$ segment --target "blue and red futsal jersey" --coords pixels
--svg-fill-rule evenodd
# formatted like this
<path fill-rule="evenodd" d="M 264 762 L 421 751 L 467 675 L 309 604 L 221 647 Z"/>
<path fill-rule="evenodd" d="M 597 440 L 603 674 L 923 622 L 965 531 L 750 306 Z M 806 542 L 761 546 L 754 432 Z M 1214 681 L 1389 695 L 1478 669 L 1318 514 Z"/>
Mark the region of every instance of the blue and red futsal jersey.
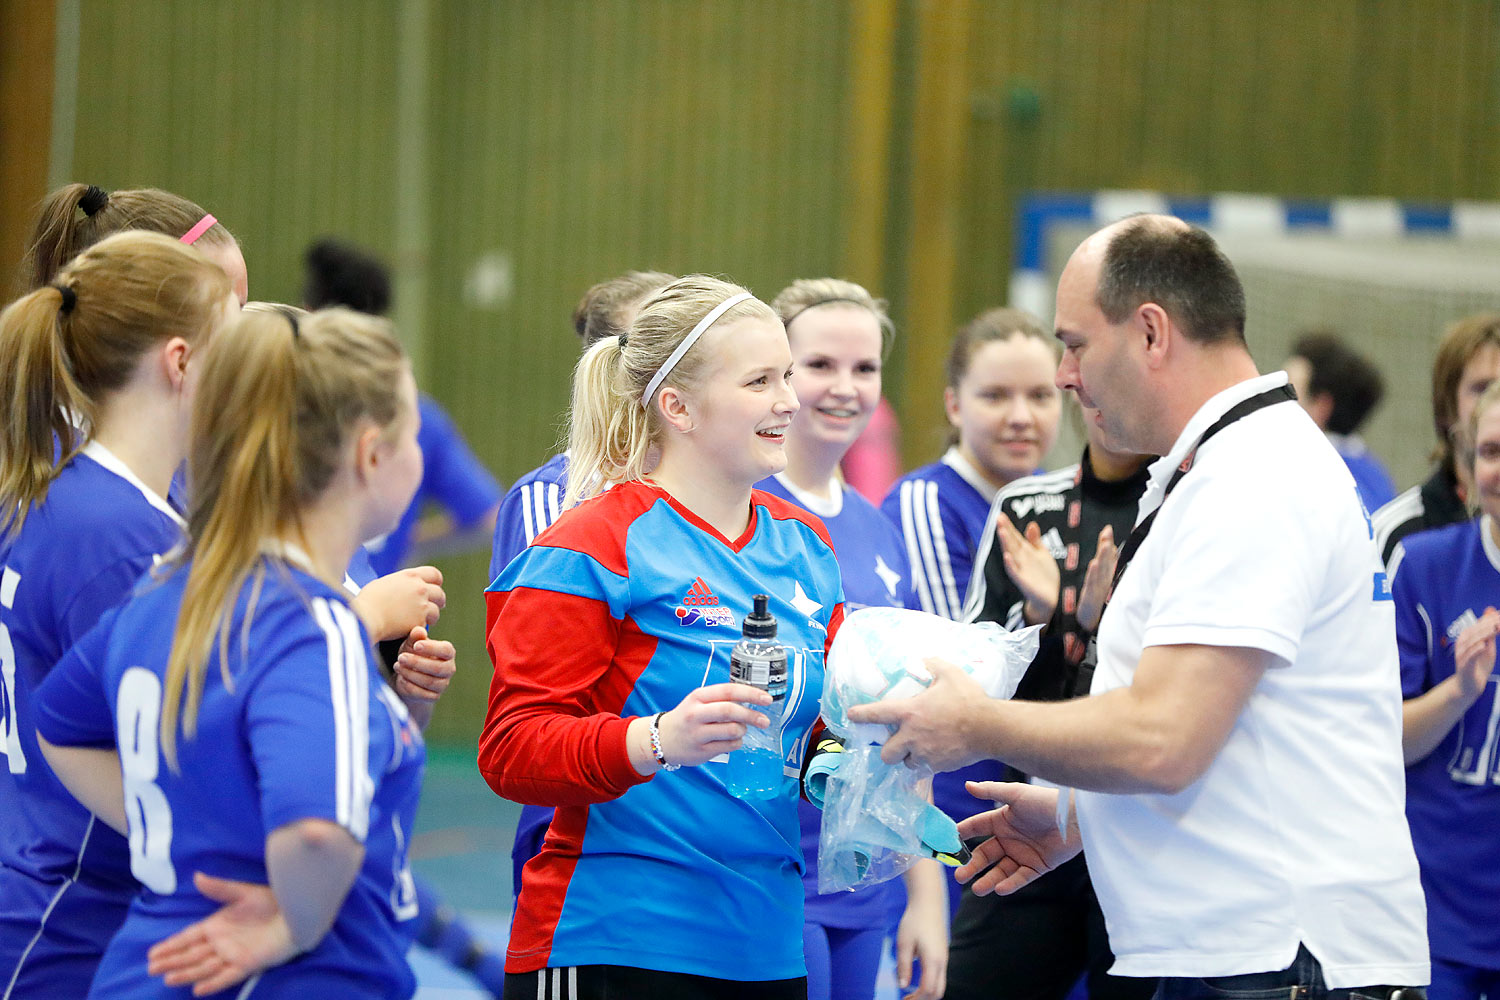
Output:
<path fill-rule="evenodd" d="M 113 607 L 124 601 L 139 578 L 181 539 L 181 520 L 167 502 L 143 483 L 116 457 L 95 441 L 65 465 L 0 558 L 0 750 L 4 764 L 0 769 L 0 995 L 83 995 L 98 957 L 118 925 L 137 886 L 130 874 L 125 840 L 92 816 L 60 784 L 36 747 L 35 692 L 67 649 Z"/>
<path fill-rule="evenodd" d="M 216 641 L 208 663 L 194 738 L 178 733 L 176 770 L 161 755 L 158 736 L 166 665 L 188 573 L 183 567 L 109 614 L 70 651 L 38 693 L 37 720 L 42 736 L 60 746 L 118 747 L 124 772 L 132 870 L 143 886 L 100 964 L 90 996 L 133 999 L 187 995 L 147 975 L 146 951 L 154 944 L 219 909 L 193 886 L 193 873 L 266 884 L 265 841 L 271 831 L 301 819 L 336 822 L 366 846 L 362 867 L 330 931 L 312 951 L 262 974 L 252 988 L 234 987 L 222 996 L 406 998 L 416 987 L 405 959 L 417 906 L 407 856 L 426 751 L 419 731 L 372 663 L 367 636 L 343 594 L 287 562 L 267 557 L 258 591 L 254 577 L 240 590 L 232 618 L 227 687 Z M 240 639 L 249 602 L 255 605 L 247 640 Z"/>
<path fill-rule="evenodd" d="M 939 461 L 918 469 L 897 481 L 880 506 L 882 511 L 902 533 L 914 579 L 914 586 L 921 609 L 954 620 L 961 620 L 969 579 L 995 492 L 953 446 Z"/>
<path fill-rule="evenodd" d="M 516 481 L 502 500 L 497 518 L 488 577 L 493 581 L 500 575 L 512 559 L 558 518 L 567 486 L 567 460 L 565 455 L 558 454 Z"/>
<path fill-rule="evenodd" d="M 1433 957 L 1484 969 L 1500 969 L 1500 786 L 1499 672 L 1490 676 L 1484 691 L 1430 755 L 1408 767 L 1406 810 L 1427 905 L 1430 946 Z M 1405 555 L 1393 584 L 1403 695 L 1410 700 L 1455 674 L 1455 643 L 1459 634 L 1489 607 L 1500 607 L 1500 547 L 1494 539 L 1494 520 L 1486 517 L 1409 536 L 1404 540 Z"/>
<path fill-rule="evenodd" d="M 547 967 L 609 964 L 743 981 L 802 977 L 802 864 L 797 817 L 798 777 L 810 729 L 818 717 L 825 650 L 844 617 L 839 571 L 827 532 L 815 517 L 775 497 L 755 491 L 747 530 L 731 542 L 652 483 L 628 482 L 567 512 L 511 563 L 487 592 L 490 654 L 495 664 L 487 721 L 479 743 L 479 767 L 496 792 L 515 801 L 558 806 L 540 853 L 526 864 L 509 946 L 506 971 L 520 973 Z M 695 688 L 729 681 L 729 654 L 757 593 L 766 593 L 789 658 L 782 793 L 768 801 L 738 800 L 727 791 L 725 758 L 644 779 L 629 762 L 625 735 L 631 720 L 674 708 Z"/>
<path fill-rule="evenodd" d="M 416 526 L 428 504 L 436 504 L 448 512 L 459 530 L 472 527 L 501 500 L 502 487 L 472 452 L 448 414 L 428 394 L 420 393 L 418 400 L 420 422 L 417 440 L 423 456 L 423 474 L 416 494 L 397 525 L 379 544 L 370 546 L 370 558 L 377 575 L 382 576 L 403 568 Z"/>
<path fill-rule="evenodd" d="M 834 501 L 799 492 L 781 474 L 761 481 L 756 487 L 809 510 L 821 519 L 829 534 L 842 575 L 846 610 L 852 612 L 864 607 L 917 607 L 902 540 L 892 524 L 865 498 L 848 486 L 841 486 Z M 802 850 L 805 861 L 804 883 L 806 919 L 833 928 L 887 927 L 905 900 L 901 881 L 893 879 L 856 892 L 819 894 L 816 862 L 822 812 L 804 799 L 798 803 Z"/>

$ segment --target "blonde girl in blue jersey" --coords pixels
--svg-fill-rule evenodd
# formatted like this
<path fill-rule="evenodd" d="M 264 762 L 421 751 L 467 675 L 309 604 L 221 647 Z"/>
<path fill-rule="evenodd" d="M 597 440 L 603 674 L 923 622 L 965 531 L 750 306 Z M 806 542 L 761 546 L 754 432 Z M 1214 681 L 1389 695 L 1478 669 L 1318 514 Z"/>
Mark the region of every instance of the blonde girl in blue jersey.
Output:
<path fill-rule="evenodd" d="M 135 889 L 123 838 L 99 824 L 60 787 L 35 743 L 34 695 L 61 655 L 110 608 L 123 601 L 138 578 L 181 539 L 182 518 L 165 500 L 173 471 L 186 455 L 188 405 L 199 353 L 238 309 L 227 277 L 201 254 L 164 235 L 131 231 L 107 238 L 50 275 L 52 281 L 11 304 L 0 317 L 0 479 L 0 739 L 0 997 L 81 996 Z"/>
<path fill-rule="evenodd" d="M 800 279 L 781 291 L 771 304 L 785 322 L 794 361 L 792 383 L 801 405 L 788 433 L 788 467 L 760 487 L 805 507 L 823 519 L 836 547 L 848 609 L 869 606 L 916 607 L 909 567 L 900 534 L 873 505 L 838 478 L 838 468 L 854 441 L 863 433 L 880 402 L 883 360 L 894 330 L 884 304 L 855 282 L 832 278 Z M 936 860 L 923 859 L 906 872 L 906 897 L 895 880 L 855 892 L 818 893 L 815 859 L 822 814 L 808 802 L 799 803 L 803 852 L 807 858 L 804 945 L 808 966 L 810 1000 L 868 1000 L 874 993 L 885 940 L 895 925 L 898 985 L 911 984 L 914 957 L 921 961 L 914 999 L 929 1000 L 943 996 L 948 939 L 947 898 L 943 873 Z"/>
<path fill-rule="evenodd" d="M 796 771 L 818 713 L 823 654 L 843 615 L 838 569 L 825 528 L 809 513 L 753 487 L 785 466 L 784 437 L 799 404 L 789 382 L 791 357 L 783 325 L 773 311 L 736 285 L 691 275 L 668 284 L 645 302 L 626 334 L 602 338 L 581 359 L 574 379 L 568 504 L 583 497 L 515 558 L 489 589 L 489 648 L 496 667 L 479 753 L 480 768 L 496 792 L 518 802 L 558 807 L 539 854 L 525 865 L 507 959 L 506 997 L 775 1000 L 805 997 Z M 792 664 L 782 741 L 784 779 L 771 800 L 738 799 L 727 790 L 725 754 L 738 750 L 747 725 L 765 725 L 765 717 L 740 703 L 767 704 L 765 692 L 729 682 L 728 655 L 757 593 L 767 594 Z"/>
<path fill-rule="evenodd" d="M 137 998 L 181 995 L 178 987 L 196 984 L 200 995 L 225 990 L 252 975 L 259 978 L 235 996 L 398 998 L 415 987 L 404 957 L 417 907 L 404 852 L 411 836 L 423 758 L 419 728 L 373 665 L 369 641 L 342 591 L 345 568 L 361 540 L 389 527 L 407 506 L 421 476 L 415 386 L 407 361 L 386 322 L 336 308 L 304 316 L 273 311 L 248 312 L 208 353 L 193 414 L 189 471 L 194 493 L 186 545 L 130 603 L 105 618 L 64 660 L 39 696 L 39 735 L 64 784 L 103 819 L 130 830 L 133 868 L 145 886 L 100 964 L 91 996 Z"/>

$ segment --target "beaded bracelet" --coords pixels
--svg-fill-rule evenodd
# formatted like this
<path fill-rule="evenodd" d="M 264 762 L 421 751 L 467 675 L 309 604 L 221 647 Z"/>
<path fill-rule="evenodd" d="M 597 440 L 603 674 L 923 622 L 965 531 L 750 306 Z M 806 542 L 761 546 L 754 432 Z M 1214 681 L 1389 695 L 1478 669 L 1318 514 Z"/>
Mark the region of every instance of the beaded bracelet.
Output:
<path fill-rule="evenodd" d="M 668 763 L 662 749 L 659 725 L 665 712 L 658 712 L 652 719 L 649 726 L 649 734 L 650 746 L 653 756 L 664 771 L 674 771 L 680 768 L 680 764 Z"/>

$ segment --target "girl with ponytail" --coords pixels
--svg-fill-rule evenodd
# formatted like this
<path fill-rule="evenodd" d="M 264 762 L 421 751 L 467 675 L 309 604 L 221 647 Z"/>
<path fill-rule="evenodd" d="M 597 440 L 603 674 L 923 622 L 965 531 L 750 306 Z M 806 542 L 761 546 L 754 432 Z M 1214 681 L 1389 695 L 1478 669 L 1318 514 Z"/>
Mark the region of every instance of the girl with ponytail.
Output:
<path fill-rule="evenodd" d="M 791 357 L 784 328 L 770 308 L 733 284 L 700 275 L 678 279 L 647 298 L 625 334 L 604 337 L 584 353 L 573 384 L 567 510 L 506 566 L 489 590 L 488 646 L 496 668 L 479 749 L 479 767 L 496 793 L 517 802 L 558 807 L 540 852 L 525 865 L 510 936 L 505 996 L 611 996 L 780 998 L 805 996 L 796 776 L 819 712 L 824 652 L 844 616 L 838 569 L 826 531 L 812 514 L 752 487 L 785 465 L 784 437 L 798 404 L 788 380 Z M 738 798 L 726 786 L 725 755 L 738 749 L 747 726 L 765 727 L 769 696 L 759 688 L 730 682 L 729 653 L 757 594 L 766 594 L 789 657 L 788 689 L 780 722 L 784 779 L 767 799 Z"/>
<path fill-rule="evenodd" d="M 138 578 L 181 539 L 183 520 L 165 499 L 171 475 L 186 455 L 188 406 L 202 348 L 238 309 L 224 273 L 200 254 L 164 235 L 131 231 L 105 239 L 56 272 L 51 283 L 19 299 L 0 314 L 0 404 L 7 414 L 0 431 L 0 758 L 0 997 L 83 995 L 98 958 L 135 890 L 124 839 L 101 825 L 60 787 L 35 741 L 35 693 L 64 652 L 110 608 L 125 599 Z"/>
<path fill-rule="evenodd" d="M 189 476 L 194 490 L 185 545 L 134 599 L 108 615 L 65 657 L 38 695 L 38 727 L 43 749 L 65 785 L 102 819 L 130 835 L 132 870 L 144 886 L 99 965 L 90 996 L 140 997 L 190 983 L 207 995 L 257 975 L 256 996 L 408 997 L 416 986 L 404 958 L 417 905 L 406 859 L 425 757 L 419 726 L 375 666 L 369 639 L 343 588 L 345 569 L 362 540 L 389 529 L 410 501 L 421 475 L 415 383 L 400 347 L 386 321 L 335 308 L 299 317 L 291 311 L 249 311 L 215 343 L 204 363 L 193 413 Z"/>
<path fill-rule="evenodd" d="M 225 272 L 241 306 L 248 300 L 248 278 L 244 258 L 237 240 L 215 217 L 190 200 L 162 189 L 146 188 L 107 192 L 98 186 L 72 183 L 55 190 L 44 199 L 22 263 L 21 279 L 27 291 L 47 285 L 64 266 L 85 249 L 112 234 L 132 229 L 161 233 L 197 249 Z"/>

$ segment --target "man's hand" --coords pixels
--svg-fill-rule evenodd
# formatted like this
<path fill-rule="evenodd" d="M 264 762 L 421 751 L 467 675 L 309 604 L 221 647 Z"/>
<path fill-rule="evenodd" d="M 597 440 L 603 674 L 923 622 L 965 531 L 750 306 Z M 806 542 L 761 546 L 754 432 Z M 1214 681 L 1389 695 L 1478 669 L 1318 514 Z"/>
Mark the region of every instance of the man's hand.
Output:
<path fill-rule="evenodd" d="M 972 736 L 979 727 L 971 721 L 990 700 L 978 683 L 959 667 L 938 658 L 925 658 L 924 663 L 934 679 L 924 691 L 912 697 L 886 700 L 872 704 L 851 707 L 847 714 L 853 722 L 889 724 L 900 728 L 882 747 L 881 759 L 888 764 L 903 762 L 912 767 L 926 766 L 935 771 L 948 771 L 985 758 L 985 754 L 975 747 Z"/>
<path fill-rule="evenodd" d="M 1027 624 L 1041 624 L 1050 620 L 1059 600 L 1060 572 L 1056 560 L 1042 542 L 1040 527 L 1036 522 L 1028 523 L 1024 537 L 1005 514 L 997 515 L 996 534 L 1002 548 L 1003 563 L 1008 576 L 1024 596 L 1023 616 Z"/>
<path fill-rule="evenodd" d="M 971 817 L 959 823 L 959 832 L 965 839 L 988 836 L 973 852 L 973 858 L 953 873 L 961 882 L 974 879 L 971 889 L 979 897 L 994 892 L 1006 896 L 1078 854 L 1083 847 L 1075 823 L 1070 823 L 1069 835 L 1065 837 L 1057 828 L 1058 790 L 1021 783 L 968 781 L 965 786 L 972 795 L 1001 803 L 1000 808 Z"/>

